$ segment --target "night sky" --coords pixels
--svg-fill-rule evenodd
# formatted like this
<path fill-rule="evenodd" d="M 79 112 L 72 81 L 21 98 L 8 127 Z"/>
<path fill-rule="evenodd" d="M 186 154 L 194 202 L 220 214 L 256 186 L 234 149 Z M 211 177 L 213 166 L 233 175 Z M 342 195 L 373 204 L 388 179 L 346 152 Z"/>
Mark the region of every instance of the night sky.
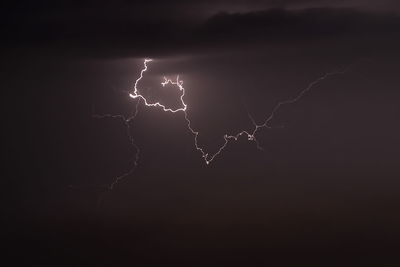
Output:
<path fill-rule="evenodd" d="M 1 225 L 2 261 L 7 266 L 400 266 L 400 106 L 400 3 L 394 0 L 366 1 L 268 0 L 264 1 L 226 0 L 206 1 L 160 0 L 132 1 L 23 1 L 0 3 L 1 53 L 0 74 L 3 164 L 1 194 Z M 186 90 L 184 98 L 193 129 L 199 131 L 198 144 L 212 155 L 224 142 L 223 135 L 253 129 L 248 114 L 261 124 L 279 102 L 295 97 L 312 82 L 329 72 L 347 69 L 345 73 L 331 76 L 318 83 L 297 102 L 281 107 L 270 122 L 271 129 L 260 129 L 256 135 L 262 150 L 244 136 L 232 142 L 208 166 L 194 146 L 193 136 L 187 128 L 183 113 L 166 113 L 159 109 L 139 105 L 137 118 L 129 123 L 129 132 L 140 149 L 140 158 L 134 171 L 109 188 L 116 178 L 132 168 L 136 149 L 130 144 L 126 126 L 121 118 L 94 118 L 96 114 L 131 115 L 138 101 L 129 97 L 146 57 L 153 59 L 139 87 L 150 101 L 159 101 L 171 108 L 180 108 L 178 87 L 161 88 L 164 75 L 174 80 L 178 74 Z"/>

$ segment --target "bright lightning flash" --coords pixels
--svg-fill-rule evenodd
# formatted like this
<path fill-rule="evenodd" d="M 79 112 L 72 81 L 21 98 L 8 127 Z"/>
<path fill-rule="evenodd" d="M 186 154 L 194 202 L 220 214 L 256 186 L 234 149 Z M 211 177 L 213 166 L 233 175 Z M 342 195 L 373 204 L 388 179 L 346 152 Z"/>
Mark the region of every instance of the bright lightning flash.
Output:
<path fill-rule="evenodd" d="M 183 86 L 183 82 L 178 75 L 174 81 L 165 77 L 161 84 L 164 87 L 169 84 L 176 85 L 181 93 L 180 97 L 181 107 L 176 109 L 169 108 L 159 102 L 151 103 L 139 92 L 138 84 L 142 79 L 145 73 L 148 69 L 148 63 L 153 61 L 151 59 L 145 59 L 143 68 L 140 72 L 140 76 L 135 80 L 133 92 L 129 94 L 130 97 L 139 101 L 136 104 L 134 113 L 129 118 L 122 115 L 113 115 L 109 114 L 103 115 L 93 115 L 97 118 L 119 118 L 123 120 L 127 128 L 127 133 L 132 145 L 136 150 L 133 167 L 126 173 L 116 178 L 110 186 L 110 190 L 123 178 L 129 175 L 134 171 L 138 164 L 140 149 L 135 143 L 130 131 L 130 122 L 134 120 L 138 113 L 138 107 L 142 101 L 146 107 L 153 107 L 160 108 L 165 112 L 177 113 L 182 112 L 186 121 L 188 130 L 190 131 L 194 138 L 194 145 L 196 150 L 200 152 L 202 157 L 207 165 L 211 163 L 225 148 L 231 140 L 237 141 L 240 136 L 247 136 L 247 140 L 255 143 L 258 149 L 263 150 L 256 138 L 256 133 L 263 128 L 271 128 L 269 123 L 274 117 L 277 111 L 283 106 L 288 104 L 292 104 L 300 100 L 305 94 L 319 83 L 329 77 L 334 75 L 343 74 L 347 71 L 347 67 L 345 70 L 329 72 L 313 81 L 293 98 L 279 102 L 277 104 L 272 110 L 270 114 L 262 123 L 258 124 L 249 113 L 249 118 L 254 126 L 252 130 L 243 130 L 234 135 L 226 134 L 223 137 L 224 141 L 217 151 L 212 154 L 208 153 L 205 149 L 199 146 L 198 141 L 199 132 L 193 129 L 188 114 L 188 105 L 184 102 L 185 90 Z"/>

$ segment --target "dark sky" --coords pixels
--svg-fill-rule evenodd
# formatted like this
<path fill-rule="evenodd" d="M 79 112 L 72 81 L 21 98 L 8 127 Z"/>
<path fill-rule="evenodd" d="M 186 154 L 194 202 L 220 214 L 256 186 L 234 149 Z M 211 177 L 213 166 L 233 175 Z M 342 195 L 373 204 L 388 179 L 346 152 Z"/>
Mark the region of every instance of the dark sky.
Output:
<path fill-rule="evenodd" d="M 399 82 L 400 58 L 400 6 L 397 1 L 181 1 L 15 1 L 1 4 L 0 78 L 4 165 L 2 169 L 2 241 L 8 265 L 91 266 L 396 266 L 400 263 L 397 253 L 400 240 L 400 169 Z M 136 119 L 130 123 L 130 131 L 141 151 L 138 168 L 109 190 L 108 186 L 120 175 L 130 169 L 136 151 L 129 143 L 126 126 L 121 119 L 95 119 L 92 114 L 132 114 L 136 103 L 128 95 L 143 66 L 143 58 L 152 58 L 146 77 L 146 94 L 172 107 L 178 107 L 179 91 L 171 86 L 166 92 L 156 86 L 164 75 L 172 78 L 179 74 L 186 89 L 185 99 L 193 127 L 200 132 L 199 144 L 212 154 L 222 145 L 224 134 L 251 129 L 248 112 L 259 122 L 267 118 L 277 102 L 292 98 L 312 82 L 328 72 L 347 69 L 346 73 L 327 78 L 305 94 L 299 102 L 281 107 L 270 123 L 277 128 L 260 130 L 256 136 L 264 150 L 260 151 L 244 137 L 232 143 L 210 165 L 206 165 L 193 145 L 193 137 L 186 127 L 183 113 L 171 114 L 141 105 Z"/>

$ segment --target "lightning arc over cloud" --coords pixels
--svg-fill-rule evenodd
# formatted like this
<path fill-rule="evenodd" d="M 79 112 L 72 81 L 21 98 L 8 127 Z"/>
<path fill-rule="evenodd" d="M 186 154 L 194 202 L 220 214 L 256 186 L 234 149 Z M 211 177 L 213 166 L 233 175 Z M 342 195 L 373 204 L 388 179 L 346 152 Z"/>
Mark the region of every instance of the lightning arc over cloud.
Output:
<path fill-rule="evenodd" d="M 132 145 L 136 151 L 133 161 L 133 167 L 127 172 L 122 175 L 117 177 L 109 187 L 111 189 L 122 179 L 132 173 L 138 165 L 140 150 L 131 134 L 130 122 L 134 120 L 137 116 L 140 103 L 143 102 L 146 107 L 153 107 L 160 108 L 165 112 L 175 113 L 182 112 L 186 121 L 188 130 L 190 131 L 194 138 L 194 145 L 196 150 L 200 152 L 202 157 L 207 165 L 211 163 L 218 155 L 220 155 L 231 140 L 237 141 L 240 136 L 247 136 L 248 141 L 256 142 L 255 143 L 258 149 L 263 150 L 256 138 L 256 134 L 260 128 L 270 128 L 269 123 L 274 117 L 277 111 L 283 106 L 287 104 L 292 104 L 300 100 L 304 95 L 306 93 L 323 80 L 331 76 L 345 73 L 347 69 L 339 71 L 328 72 L 310 83 L 306 88 L 301 91 L 293 98 L 279 102 L 275 106 L 270 114 L 262 123 L 258 124 L 249 113 L 248 115 L 254 127 L 251 131 L 243 130 L 234 135 L 226 134 L 223 136 L 224 142 L 214 154 L 210 154 L 203 148 L 199 146 L 198 141 L 199 132 L 193 129 L 188 114 L 188 105 L 185 103 L 184 98 L 186 92 L 183 86 L 183 81 L 179 79 L 179 74 L 174 81 L 165 77 L 161 84 L 163 87 L 169 84 L 177 86 L 181 93 L 180 97 L 181 107 L 176 109 L 169 108 L 159 102 L 151 103 L 139 92 L 138 85 L 148 68 L 148 63 L 153 61 L 150 59 L 144 59 L 144 67 L 140 70 L 140 75 L 136 80 L 134 84 L 134 91 L 128 95 L 131 97 L 138 100 L 135 106 L 135 110 L 131 116 L 127 117 L 123 115 L 113 115 L 109 114 L 101 115 L 92 115 L 96 118 L 117 118 L 122 119 L 127 129 L 127 134 Z"/>

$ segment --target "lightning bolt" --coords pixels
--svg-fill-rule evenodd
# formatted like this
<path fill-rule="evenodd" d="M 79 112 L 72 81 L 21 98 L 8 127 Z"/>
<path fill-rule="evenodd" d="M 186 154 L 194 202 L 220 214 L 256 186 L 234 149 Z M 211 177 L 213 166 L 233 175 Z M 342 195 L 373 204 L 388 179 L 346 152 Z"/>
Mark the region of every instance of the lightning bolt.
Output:
<path fill-rule="evenodd" d="M 136 80 L 134 84 L 133 92 L 128 95 L 133 99 L 137 99 L 134 112 L 131 116 L 127 117 L 123 115 L 114 115 L 110 114 L 100 115 L 92 115 L 96 118 L 115 118 L 122 119 L 127 129 L 127 135 L 132 145 L 136 151 L 132 168 L 127 172 L 117 177 L 109 187 L 111 189 L 123 178 L 132 174 L 138 165 L 140 150 L 131 133 L 131 129 L 130 122 L 134 120 L 138 114 L 139 106 L 141 102 L 147 107 L 151 107 L 160 108 L 163 112 L 178 113 L 183 113 L 187 126 L 187 128 L 193 136 L 195 149 L 201 153 L 201 156 L 207 165 L 211 163 L 216 157 L 220 155 L 227 146 L 230 141 L 237 141 L 242 136 L 246 136 L 248 141 L 254 142 L 258 149 L 263 150 L 256 137 L 257 132 L 261 129 L 266 128 L 272 128 L 269 124 L 281 107 L 287 105 L 296 103 L 309 91 L 324 80 L 332 76 L 346 73 L 349 67 L 342 70 L 329 72 L 318 78 L 310 83 L 294 97 L 277 103 L 264 121 L 257 123 L 249 112 L 248 115 L 249 119 L 252 123 L 254 127 L 250 130 L 244 130 L 232 135 L 228 134 L 223 135 L 224 142 L 222 144 L 215 153 L 210 153 L 200 146 L 198 142 L 199 132 L 194 129 L 188 114 L 188 106 L 185 102 L 184 99 L 186 91 L 183 85 L 183 81 L 179 79 L 179 74 L 174 81 L 165 77 L 161 84 L 164 87 L 169 84 L 177 86 L 181 93 L 180 97 L 181 107 L 175 109 L 169 108 L 159 102 L 151 103 L 147 100 L 145 96 L 141 94 L 138 86 L 148 68 L 148 64 L 154 60 L 150 59 L 144 59 L 143 67 L 140 72 L 140 76 Z"/>

